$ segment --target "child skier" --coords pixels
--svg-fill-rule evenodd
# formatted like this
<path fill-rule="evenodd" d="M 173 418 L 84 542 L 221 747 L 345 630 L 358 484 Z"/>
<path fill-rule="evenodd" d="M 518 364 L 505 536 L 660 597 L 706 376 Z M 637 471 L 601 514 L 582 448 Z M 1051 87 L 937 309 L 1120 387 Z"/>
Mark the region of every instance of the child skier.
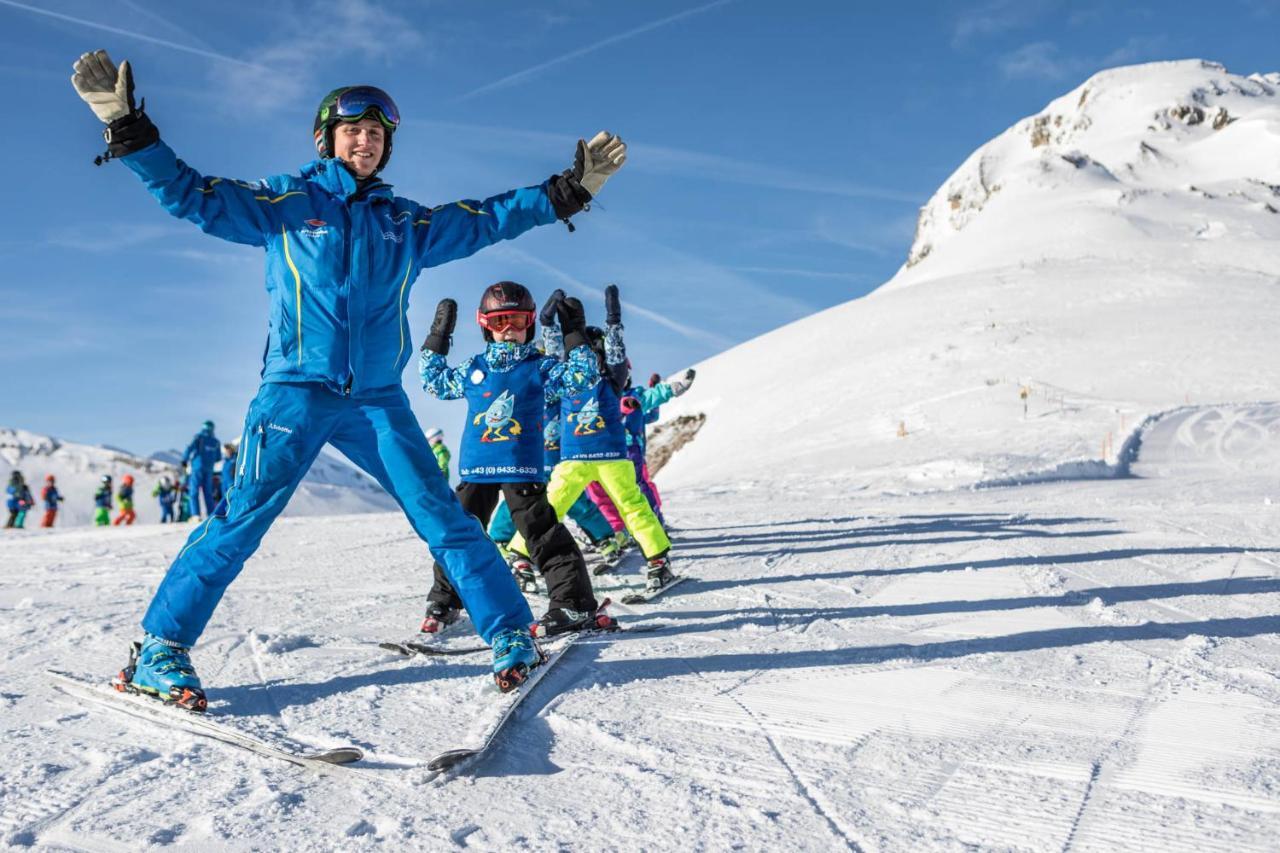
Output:
<path fill-rule="evenodd" d="M 665 529 L 666 523 L 661 510 L 661 497 L 648 471 L 646 459 L 646 426 L 653 421 L 661 405 L 688 391 L 696 374 L 691 367 L 680 378 L 667 382 L 650 380 L 648 386 L 637 386 L 630 388 L 620 402 L 627 436 L 627 455 L 634 465 L 637 484 Z M 615 506 L 597 482 L 588 486 L 588 494 L 616 533 L 625 529 L 622 519 Z"/>
<path fill-rule="evenodd" d="M 96 526 L 109 526 L 111 522 L 111 512 L 113 492 L 113 483 L 110 475 L 103 475 L 100 480 L 100 484 L 94 495 L 95 511 L 94 521 Z"/>
<path fill-rule="evenodd" d="M 158 498 L 161 511 L 160 523 L 172 523 L 174 519 L 174 506 L 177 495 L 169 476 L 163 475 L 152 490 L 152 496 Z"/>
<path fill-rule="evenodd" d="M 608 132 L 577 144 L 573 167 L 537 185 L 488 198 L 430 207 L 396 196 L 377 175 L 388 163 L 401 114 L 383 90 L 366 85 L 337 88 L 321 101 L 312 126 L 318 158 L 296 174 L 278 175 L 252 183 L 204 177 L 175 156 L 145 112 L 134 104 L 132 71 L 126 61 L 118 70 L 105 51 L 84 54 L 76 64 L 73 86 L 107 127 L 108 159 L 120 159 L 168 211 L 223 239 L 265 248 L 271 319 L 260 388 L 246 419 L 236 475 L 226 503 L 194 530 L 163 579 L 143 620 L 146 637 L 116 681 L 120 689 L 151 694 L 202 711 L 207 702 L 189 655 L 218 603 L 327 442 L 376 479 L 399 503 L 456 588 L 482 638 L 493 645 L 493 676 L 501 689 L 515 688 L 543 658 L 528 631 L 533 616 L 500 555 L 479 524 L 464 511 L 441 475 L 401 386 L 401 371 L 412 354 L 407 319 L 409 286 L 423 269 L 467 257 L 487 246 L 580 213 L 625 161 L 625 143 Z"/>
<path fill-rule="evenodd" d="M 237 446 L 233 443 L 224 443 L 223 448 L 223 457 L 219 474 L 220 480 L 220 491 L 219 500 L 225 498 L 235 477 L 237 454 Z"/>
<path fill-rule="evenodd" d="M 561 408 L 561 461 L 553 471 L 546 495 L 561 518 L 593 480 L 599 482 L 617 507 L 648 562 L 646 585 L 650 591 L 659 590 L 675 579 L 669 565 L 670 542 L 660 523 L 637 486 L 633 467 L 626 455 L 626 441 L 618 396 L 624 388 L 627 370 L 619 294 L 616 285 L 606 287 L 606 330 L 588 328 L 587 332 L 602 375 L 592 388 L 583 393 L 563 396 Z M 512 551 L 526 553 L 523 538 L 518 535 L 510 545 Z"/>
<path fill-rule="evenodd" d="M 46 476 L 41 496 L 44 503 L 45 510 L 40 527 L 49 528 L 54 526 L 55 521 L 60 502 L 64 500 L 57 489 L 55 476 L 51 474 Z"/>
<path fill-rule="evenodd" d="M 573 299 L 558 301 L 554 307 L 566 331 L 566 345 L 570 351 L 566 361 L 541 355 L 532 342 L 536 312 L 532 295 L 519 283 L 503 281 L 486 288 L 476 315 L 486 343 L 485 350 L 451 369 L 446 361 L 456 317 L 456 304 L 448 298 L 440 303 L 430 335 L 421 349 L 420 372 L 425 391 L 440 400 L 466 399 L 468 406 L 460 452 L 460 483 L 456 491 L 462 507 L 486 525 L 502 493 L 548 584 L 549 609 L 537 622 L 537 633 L 549 636 L 596 625 L 597 608 L 585 562 L 576 542 L 547 502 L 543 465 L 542 418 L 545 405 L 557 402 L 562 394 L 577 394 L 597 383 L 598 373 L 594 355 L 586 344 L 581 303 Z M 422 631 L 432 634 L 457 619 L 461 603 L 438 562 Z M 604 628 L 613 622 L 601 614 Z"/>
<path fill-rule="evenodd" d="M 442 429 L 434 426 L 425 433 L 426 439 L 430 445 L 439 467 L 447 482 L 449 478 L 449 466 L 451 458 L 451 454 L 444 442 L 444 434 Z"/>
<path fill-rule="evenodd" d="M 122 478 L 121 485 L 117 495 L 120 511 L 114 521 L 114 525 L 118 526 L 122 524 L 131 525 L 137 517 L 133 507 L 134 479 L 132 475 L 126 474 Z"/>
<path fill-rule="evenodd" d="M 24 528 L 26 513 L 34 503 L 29 487 L 20 471 L 13 470 L 6 490 L 7 496 L 7 507 L 9 511 L 6 528 L 17 529 Z"/>

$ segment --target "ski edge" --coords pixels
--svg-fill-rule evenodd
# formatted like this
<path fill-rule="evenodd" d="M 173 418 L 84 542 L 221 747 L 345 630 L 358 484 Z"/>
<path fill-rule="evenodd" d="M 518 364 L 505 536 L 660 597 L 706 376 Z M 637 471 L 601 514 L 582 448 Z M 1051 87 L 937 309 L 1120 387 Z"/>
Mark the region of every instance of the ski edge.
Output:
<path fill-rule="evenodd" d="M 543 649 L 548 657 L 547 661 L 532 671 L 528 679 L 514 693 L 504 695 L 510 698 L 508 705 L 487 728 L 476 736 L 472 744 L 443 751 L 429 759 L 426 766 L 429 770 L 440 771 L 455 769 L 470 759 L 485 753 L 504 728 L 516 710 L 547 674 L 582 635 L 581 632 L 555 636 L 548 645 L 554 644 L 554 648 Z"/>
<path fill-rule="evenodd" d="M 312 752 L 299 752 L 276 745 L 260 737 L 225 726 L 217 721 L 179 708 L 167 708 L 156 700 L 115 691 L 108 683 L 92 681 L 72 674 L 55 670 L 46 670 L 46 675 L 53 679 L 55 687 L 72 698 L 87 700 L 100 706 L 134 718 L 154 722 L 198 736 L 204 737 L 266 757 L 273 758 L 321 772 L 362 760 L 365 754 L 359 747 L 350 746 Z"/>
<path fill-rule="evenodd" d="M 626 605 L 642 604 L 650 602 L 664 595 L 675 586 L 687 580 L 692 580 L 691 576 L 685 575 L 678 575 L 672 581 L 655 591 L 635 592 L 624 595 L 620 598 L 620 603 Z"/>

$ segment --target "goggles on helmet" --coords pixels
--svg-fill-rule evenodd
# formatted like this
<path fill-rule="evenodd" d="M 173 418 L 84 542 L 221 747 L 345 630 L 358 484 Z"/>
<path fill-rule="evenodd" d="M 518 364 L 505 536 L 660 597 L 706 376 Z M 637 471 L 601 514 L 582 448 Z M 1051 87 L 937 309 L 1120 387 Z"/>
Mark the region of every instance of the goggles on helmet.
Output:
<path fill-rule="evenodd" d="M 532 326 L 534 321 L 535 311 L 498 311 L 486 313 L 477 311 L 477 322 L 485 329 L 495 332 L 501 332 L 511 329 L 517 331 L 522 331 Z"/>
<path fill-rule="evenodd" d="M 372 114 L 389 130 L 394 131 L 398 126 L 400 119 L 399 111 L 395 103 L 387 93 L 380 89 L 370 86 L 359 86 L 341 92 L 337 97 L 332 108 L 332 117 L 349 122 L 355 122 Z"/>

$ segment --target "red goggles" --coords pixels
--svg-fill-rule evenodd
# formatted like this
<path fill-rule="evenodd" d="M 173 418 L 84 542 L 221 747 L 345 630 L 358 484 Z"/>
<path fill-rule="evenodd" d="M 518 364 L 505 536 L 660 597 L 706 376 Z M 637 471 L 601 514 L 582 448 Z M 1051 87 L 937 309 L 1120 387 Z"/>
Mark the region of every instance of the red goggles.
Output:
<path fill-rule="evenodd" d="M 533 326 L 535 311 L 507 311 L 485 313 L 477 312 L 477 322 L 485 329 L 495 332 L 501 332 L 511 329 L 517 331 L 522 331 Z"/>

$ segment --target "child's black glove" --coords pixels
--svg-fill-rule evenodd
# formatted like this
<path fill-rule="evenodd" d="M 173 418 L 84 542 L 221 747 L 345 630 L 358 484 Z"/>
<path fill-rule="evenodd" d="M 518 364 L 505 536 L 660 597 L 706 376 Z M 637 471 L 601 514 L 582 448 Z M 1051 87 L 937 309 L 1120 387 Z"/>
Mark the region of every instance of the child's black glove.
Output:
<path fill-rule="evenodd" d="M 451 338 L 456 324 L 457 310 L 457 304 L 453 299 L 447 298 L 439 302 L 430 331 L 422 346 L 422 350 L 428 350 L 443 355 L 447 355 L 449 350 Z"/>
<path fill-rule="evenodd" d="M 581 301 L 574 297 L 569 297 L 561 300 L 557 303 L 556 310 L 564 337 L 565 353 L 570 352 L 576 347 L 587 343 L 586 332 L 585 311 Z"/>
<path fill-rule="evenodd" d="M 621 307 L 618 287 L 614 284 L 610 284 L 605 289 L 606 325 L 616 326 L 621 324 Z"/>

